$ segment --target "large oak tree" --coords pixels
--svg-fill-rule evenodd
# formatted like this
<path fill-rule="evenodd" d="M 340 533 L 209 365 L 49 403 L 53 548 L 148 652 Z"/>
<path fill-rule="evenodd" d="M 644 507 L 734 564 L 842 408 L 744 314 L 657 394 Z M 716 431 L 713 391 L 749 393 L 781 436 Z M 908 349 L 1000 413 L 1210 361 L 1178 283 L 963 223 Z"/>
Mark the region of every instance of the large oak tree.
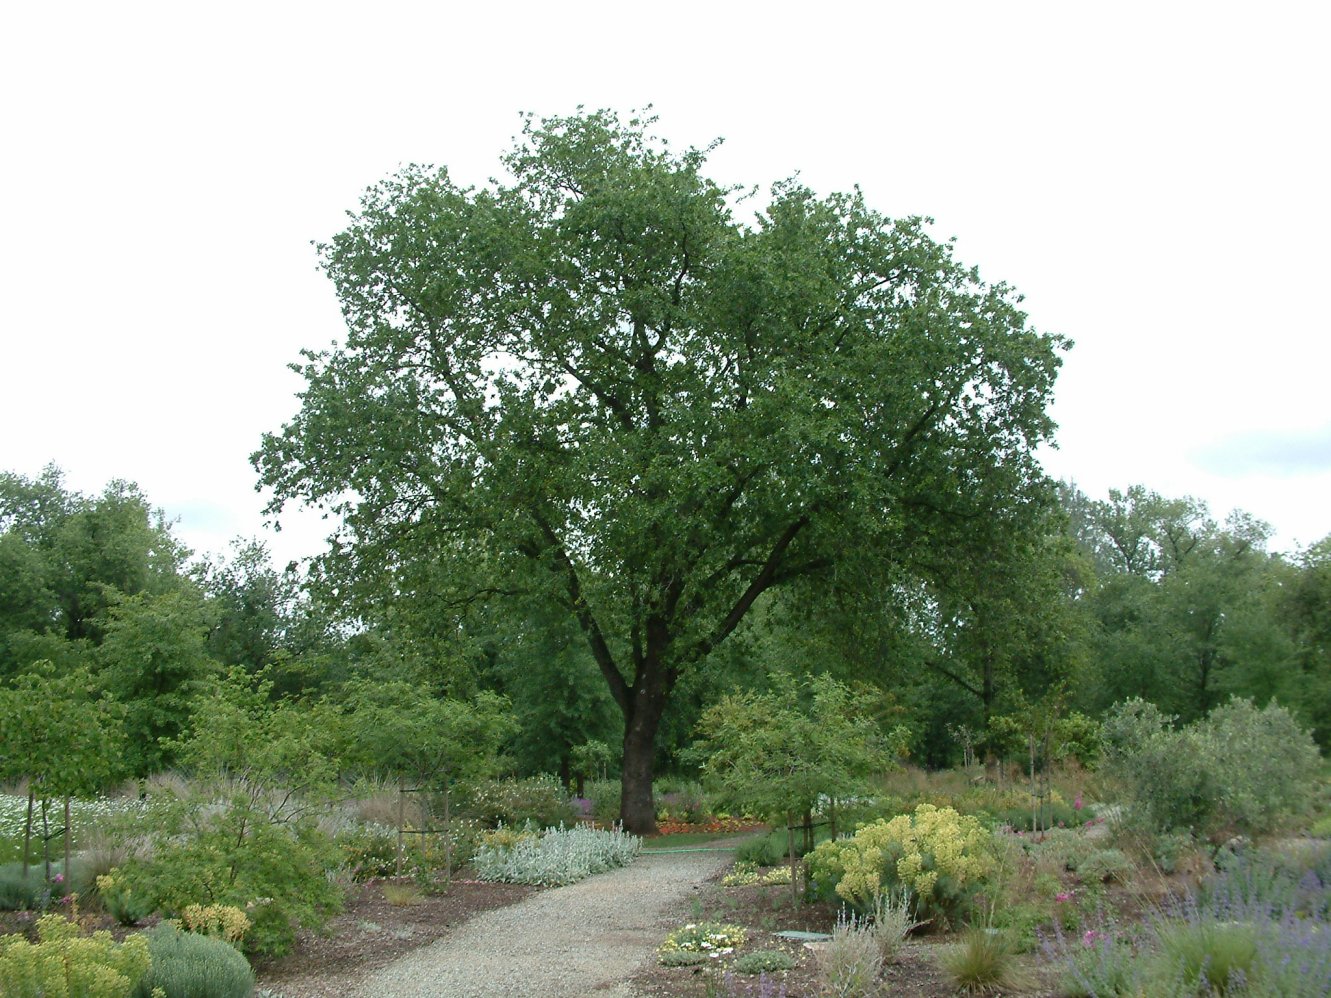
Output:
<path fill-rule="evenodd" d="M 503 161 L 512 179 L 475 189 L 456 185 L 445 170 L 409 167 L 369 189 L 346 229 L 321 251 L 347 321 L 346 343 L 306 355 L 300 413 L 254 455 L 263 484 L 275 490 L 274 510 L 296 500 L 331 509 L 343 524 L 321 570 L 364 606 L 387 601 L 437 605 L 440 619 L 479 595 L 544 594 L 574 618 L 624 719 L 622 815 L 631 831 L 654 829 L 651 781 L 655 736 L 672 687 L 736 628 L 762 593 L 795 580 L 815 580 L 851 555 L 910 564 L 916 554 L 1019 519 L 1045 486 L 1032 449 L 1053 430 L 1046 413 L 1062 341 L 1031 330 L 1010 288 L 986 283 L 925 232 L 926 219 L 890 220 L 870 209 L 859 192 L 820 197 L 793 180 L 774 186 L 768 207 L 746 222 L 747 200 L 703 176 L 706 150 L 674 151 L 645 132 L 651 123 L 601 112 L 527 122 L 523 137 Z"/>

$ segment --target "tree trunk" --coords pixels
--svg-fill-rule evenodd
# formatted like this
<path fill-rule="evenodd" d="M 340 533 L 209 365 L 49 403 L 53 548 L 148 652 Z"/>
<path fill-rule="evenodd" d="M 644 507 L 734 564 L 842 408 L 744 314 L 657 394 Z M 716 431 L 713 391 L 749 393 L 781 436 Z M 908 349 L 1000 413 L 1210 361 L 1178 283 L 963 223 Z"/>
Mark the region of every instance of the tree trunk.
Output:
<path fill-rule="evenodd" d="M 34 793 L 30 785 L 28 796 L 24 835 L 22 876 L 26 881 L 30 865 L 30 845 L 32 834 L 34 799 Z"/>
<path fill-rule="evenodd" d="M 71 801 L 69 796 L 65 796 L 64 801 L 64 859 L 63 872 L 65 877 L 66 893 L 69 892 L 71 860 Z"/>
<path fill-rule="evenodd" d="M 652 787 L 656 735 L 666 702 L 664 691 L 654 695 L 640 685 L 632 700 L 632 712 L 627 712 L 623 745 L 621 796 L 621 817 L 625 830 L 638 835 L 655 834 L 657 830 Z"/>

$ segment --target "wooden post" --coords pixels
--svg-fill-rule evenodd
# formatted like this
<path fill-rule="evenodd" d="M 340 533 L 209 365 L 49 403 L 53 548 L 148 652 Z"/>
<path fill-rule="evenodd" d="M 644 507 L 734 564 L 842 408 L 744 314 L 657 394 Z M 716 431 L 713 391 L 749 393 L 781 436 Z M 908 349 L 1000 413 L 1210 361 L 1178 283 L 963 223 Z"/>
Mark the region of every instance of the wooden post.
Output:
<path fill-rule="evenodd" d="M 64 797 L 64 869 L 65 884 L 68 892 L 70 882 L 71 850 L 72 829 L 71 824 L 71 805 L 69 796 Z"/>
<path fill-rule="evenodd" d="M 446 872 L 446 883 L 451 883 L 451 856 L 452 850 L 450 804 L 450 794 L 448 780 L 444 779 L 444 825 Z"/>
<path fill-rule="evenodd" d="M 1039 801 L 1035 767 L 1036 751 L 1035 747 L 1036 742 L 1034 733 L 1029 733 L 1028 738 L 1028 743 L 1030 766 L 1030 779 L 1033 814 L 1032 831 L 1037 833 L 1040 829 L 1039 822 Z"/>
<path fill-rule="evenodd" d="M 792 892 L 792 900 L 797 906 L 799 897 L 798 892 L 798 863 L 795 846 L 794 835 L 793 815 L 787 811 L 786 816 L 788 848 L 788 856 L 790 864 Z"/>
<path fill-rule="evenodd" d="M 405 789 L 403 777 L 399 777 L 399 794 L 397 824 L 397 847 L 396 852 L 395 875 L 401 878 L 403 865 L 404 839 Z"/>
<path fill-rule="evenodd" d="M 27 804 L 24 839 L 22 872 L 25 881 L 28 875 L 30 863 L 30 845 L 33 817 L 34 793 L 30 784 Z"/>
<path fill-rule="evenodd" d="M 44 797 L 41 803 L 42 833 L 43 843 L 44 879 L 49 885 L 51 879 L 50 834 L 48 804 L 48 799 Z"/>

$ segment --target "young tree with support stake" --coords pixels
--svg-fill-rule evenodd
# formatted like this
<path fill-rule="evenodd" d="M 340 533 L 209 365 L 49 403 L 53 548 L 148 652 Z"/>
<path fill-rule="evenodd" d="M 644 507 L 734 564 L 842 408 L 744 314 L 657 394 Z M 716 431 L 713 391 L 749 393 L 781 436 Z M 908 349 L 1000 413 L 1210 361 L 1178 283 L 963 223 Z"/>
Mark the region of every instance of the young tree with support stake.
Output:
<path fill-rule="evenodd" d="M 369 189 L 348 227 L 321 251 L 348 324 L 346 344 L 306 356 L 301 410 L 280 432 L 266 436 L 254 462 L 278 512 L 288 500 L 319 505 L 341 516 L 341 533 L 322 567 L 351 600 L 430 600 L 442 614 L 482 596 L 536 595 L 558 604 L 575 620 L 624 719 L 622 814 L 629 831 L 653 832 L 652 757 L 662 713 L 677 682 L 732 633 L 763 593 L 798 579 L 817 579 L 853 553 L 906 563 L 957 535 L 1020 521 L 1045 485 L 1032 451 L 1053 429 L 1046 413 L 1062 341 L 1031 331 L 1009 288 L 984 283 L 927 234 L 922 219 L 890 220 L 870 209 L 859 192 L 820 198 L 794 180 L 775 185 L 769 206 L 750 224 L 735 217 L 733 193 L 702 175 L 707 150 L 674 151 L 645 133 L 651 122 L 602 112 L 526 122 L 523 137 L 503 161 L 513 179 L 478 189 L 457 186 L 444 169 L 409 168 Z"/>

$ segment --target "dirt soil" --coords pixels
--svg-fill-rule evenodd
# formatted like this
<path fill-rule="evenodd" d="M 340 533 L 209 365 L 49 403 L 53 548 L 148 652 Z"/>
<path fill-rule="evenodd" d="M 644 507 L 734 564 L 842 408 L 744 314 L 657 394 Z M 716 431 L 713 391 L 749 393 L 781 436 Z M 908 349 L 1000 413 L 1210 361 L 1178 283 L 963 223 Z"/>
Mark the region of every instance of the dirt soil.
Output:
<path fill-rule="evenodd" d="M 420 893 L 416 904 L 393 904 L 384 898 L 384 885 L 409 889 L 412 881 L 381 880 L 353 887 L 346 897 L 343 911 L 320 933 L 301 931 L 293 952 L 277 960 L 259 961 L 254 965 L 259 989 L 286 998 L 320 998 L 352 994 L 361 977 L 386 965 L 404 953 L 444 937 L 468 919 L 486 911 L 515 903 L 538 890 L 529 886 L 456 879 L 440 892 Z"/>

